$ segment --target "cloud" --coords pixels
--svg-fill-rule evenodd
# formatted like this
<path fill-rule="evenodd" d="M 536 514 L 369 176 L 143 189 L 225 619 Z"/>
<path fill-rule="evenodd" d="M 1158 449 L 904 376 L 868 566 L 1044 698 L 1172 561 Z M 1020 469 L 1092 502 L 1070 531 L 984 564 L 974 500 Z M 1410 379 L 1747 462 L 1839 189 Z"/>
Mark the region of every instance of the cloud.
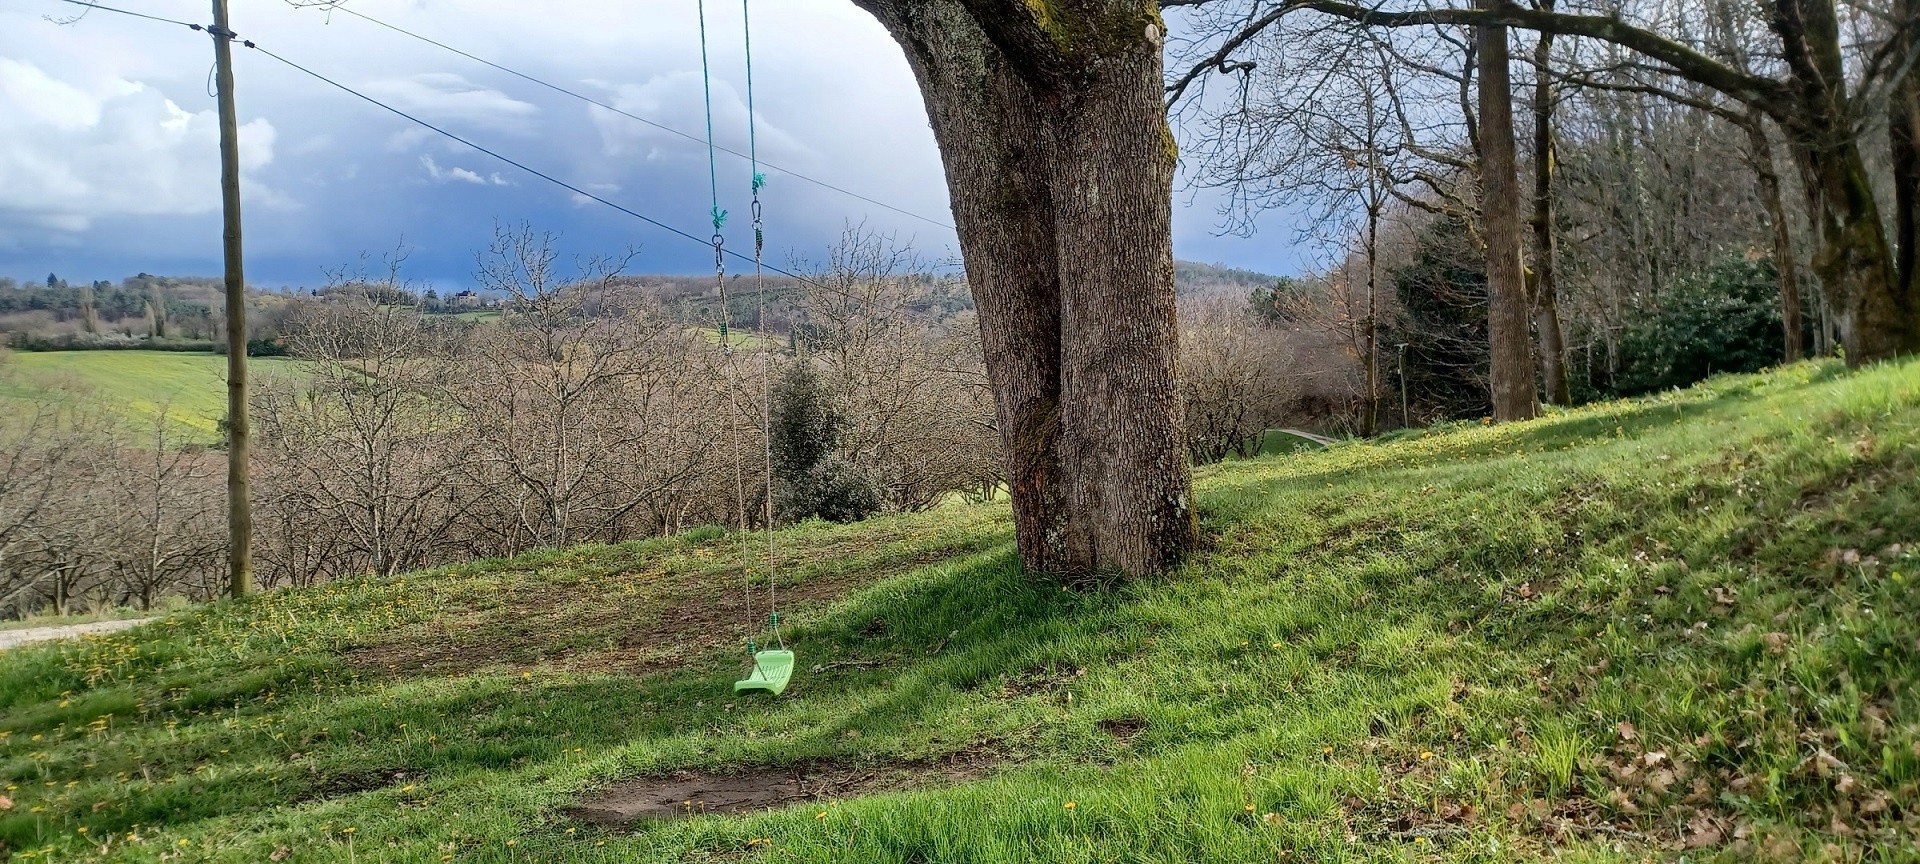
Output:
<path fill-rule="evenodd" d="M 618 184 L 604 183 L 591 183 L 583 185 L 586 190 L 602 198 L 614 195 L 620 192 L 622 187 Z M 577 192 L 570 195 L 570 201 L 577 207 L 589 206 L 600 203 L 588 195 Z"/>
<path fill-rule="evenodd" d="M 620 85 L 592 79 L 586 83 L 608 92 L 598 100 L 618 109 L 617 113 L 595 105 L 587 110 L 601 138 L 604 155 L 615 157 L 641 152 L 647 161 L 658 161 L 676 153 L 695 155 L 702 153 L 707 125 L 706 98 L 701 77 L 697 72 L 684 71 L 654 76 L 640 85 Z M 729 81 L 712 81 L 712 120 L 717 145 L 746 152 L 749 114 L 744 97 Z M 811 152 L 800 140 L 768 119 L 763 111 L 753 115 L 759 153 L 774 159 L 803 157 Z M 632 118 L 646 118 L 649 124 Z"/>
<path fill-rule="evenodd" d="M 22 231 L 63 233 L 85 231 L 98 219 L 117 217 L 170 217 L 215 211 L 220 205 L 217 119 L 213 111 L 189 112 L 143 82 L 77 72 L 74 80 L 56 76 L 29 61 L 0 57 L 0 223 Z M 240 127 L 242 176 L 258 172 L 273 161 L 276 133 L 272 124 L 261 118 Z M 285 201 L 268 191 L 268 199 Z"/>
<path fill-rule="evenodd" d="M 457 74 L 435 72 L 378 80 L 362 87 L 367 94 L 400 110 L 430 122 L 458 124 L 461 128 L 520 133 L 531 132 L 542 110 L 537 105 L 515 99 L 497 90 L 479 87 Z"/>
<path fill-rule="evenodd" d="M 459 182 L 485 186 L 503 186 L 510 185 L 509 181 L 496 172 L 483 176 L 472 170 L 456 166 L 443 168 L 429 155 L 421 155 L 420 161 L 432 179 L 438 182 Z"/>

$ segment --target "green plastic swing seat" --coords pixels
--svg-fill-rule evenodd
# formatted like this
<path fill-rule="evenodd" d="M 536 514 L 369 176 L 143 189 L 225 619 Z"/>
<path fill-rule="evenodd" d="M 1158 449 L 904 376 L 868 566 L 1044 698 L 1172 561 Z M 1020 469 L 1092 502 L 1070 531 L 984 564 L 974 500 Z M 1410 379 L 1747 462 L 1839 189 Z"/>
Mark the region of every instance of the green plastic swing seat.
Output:
<path fill-rule="evenodd" d="M 794 653 L 789 650 L 766 650 L 757 652 L 754 656 L 753 670 L 746 679 L 734 683 L 734 692 L 739 693 L 755 690 L 768 691 L 775 695 L 781 694 L 787 686 L 791 678 L 795 660 Z"/>

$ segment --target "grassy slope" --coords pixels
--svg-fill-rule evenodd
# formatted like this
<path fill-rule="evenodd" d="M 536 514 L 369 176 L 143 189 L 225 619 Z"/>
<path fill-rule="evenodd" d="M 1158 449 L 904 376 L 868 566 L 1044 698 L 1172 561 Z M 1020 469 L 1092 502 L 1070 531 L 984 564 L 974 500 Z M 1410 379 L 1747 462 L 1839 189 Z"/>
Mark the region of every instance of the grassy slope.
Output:
<path fill-rule="evenodd" d="M 1176 579 L 1085 592 L 1030 582 L 1014 573 L 1004 511 L 990 506 L 787 532 L 791 632 L 803 669 L 785 698 L 733 700 L 734 635 L 713 623 L 737 615 L 733 541 L 713 533 L 611 548 L 586 548 L 265 597 L 180 614 L 128 634 L 11 653 L 0 666 L 0 775 L 16 805 L 0 822 L 17 860 L 233 861 L 540 861 L 1374 861 L 1643 860 L 1694 844 L 1688 860 L 1919 860 L 1920 596 L 1907 546 L 1920 540 L 1920 363 L 1853 374 L 1811 365 L 1507 427 L 1465 427 L 1383 446 L 1349 444 L 1280 459 L 1219 465 L 1199 479 L 1212 547 Z M 963 753 L 1001 755 L 1005 769 L 979 781 L 735 819 L 708 817 L 613 833 L 567 821 L 561 810 L 587 788 L 641 772 L 788 764 L 830 756 L 855 762 L 934 762 Z M 809 675 L 809 664 L 871 661 Z"/>
<path fill-rule="evenodd" d="M 225 356 L 183 352 L 130 351 L 72 351 L 68 352 L 20 352 L 12 354 L 6 364 L 7 377 L 0 380 L 0 410 L 52 391 L 83 389 L 91 394 L 93 402 L 123 416 L 128 431 L 151 435 L 153 418 L 164 408 L 167 416 L 175 425 L 175 432 L 197 443 L 211 443 L 219 439 L 219 422 L 226 414 Z M 292 361 L 279 358 L 252 358 L 250 367 L 262 375 L 295 368 Z"/>

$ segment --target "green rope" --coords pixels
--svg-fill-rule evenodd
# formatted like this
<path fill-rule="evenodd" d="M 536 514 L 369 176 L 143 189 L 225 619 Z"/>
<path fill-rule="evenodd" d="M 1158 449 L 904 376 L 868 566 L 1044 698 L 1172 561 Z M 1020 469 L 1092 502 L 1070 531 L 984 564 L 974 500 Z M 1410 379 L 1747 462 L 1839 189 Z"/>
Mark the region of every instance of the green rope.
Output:
<path fill-rule="evenodd" d="M 749 156 L 752 174 L 752 190 L 756 195 L 764 187 L 766 180 L 765 176 L 758 167 L 757 154 L 757 126 L 755 113 L 751 31 L 749 6 L 751 0 L 742 0 L 743 22 L 746 70 L 746 91 L 749 122 Z"/>
<path fill-rule="evenodd" d="M 778 609 L 776 568 L 777 560 L 773 519 L 773 490 L 774 476 L 771 440 L 771 372 L 766 325 L 767 315 L 766 292 L 763 261 L 764 235 L 760 194 L 767 179 L 760 170 L 757 158 L 757 120 L 752 55 L 750 0 L 742 0 L 743 36 L 745 50 L 746 92 L 749 126 L 749 155 L 751 170 L 752 214 L 758 307 L 758 327 L 761 343 L 763 414 L 763 449 L 765 456 L 765 480 L 763 508 L 767 543 L 768 625 L 772 629 L 776 645 L 786 649 Z"/>
<path fill-rule="evenodd" d="M 717 238 L 723 228 L 727 213 L 719 206 L 718 189 L 717 156 L 714 135 L 711 77 L 708 50 L 708 43 L 703 0 L 699 0 L 697 6 L 698 12 L 706 122 L 707 142 L 709 152 L 711 193 L 711 213 L 713 229 Z"/>

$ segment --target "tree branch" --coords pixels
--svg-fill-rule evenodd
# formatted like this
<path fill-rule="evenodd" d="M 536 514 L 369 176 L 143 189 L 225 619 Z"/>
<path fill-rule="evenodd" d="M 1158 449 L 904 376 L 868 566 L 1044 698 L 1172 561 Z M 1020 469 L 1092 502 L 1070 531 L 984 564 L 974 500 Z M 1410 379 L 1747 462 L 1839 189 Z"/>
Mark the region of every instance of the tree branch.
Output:
<path fill-rule="evenodd" d="M 1596 39 L 1623 47 L 1670 66 L 1676 74 L 1771 114 L 1783 110 L 1781 104 L 1788 92 L 1780 81 L 1745 72 L 1677 41 L 1611 16 L 1575 14 L 1523 8 L 1506 1 L 1492 9 L 1433 9 L 1389 11 L 1337 0 L 1290 0 L 1246 21 L 1212 54 L 1201 60 L 1168 87 L 1171 102 L 1180 99 L 1196 79 L 1212 70 L 1222 70 L 1237 50 L 1294 11 L 1309 10 L 1365 26 L 1403 27 L 1443 25 L 1474 26 L 1494 25 Z"/>

